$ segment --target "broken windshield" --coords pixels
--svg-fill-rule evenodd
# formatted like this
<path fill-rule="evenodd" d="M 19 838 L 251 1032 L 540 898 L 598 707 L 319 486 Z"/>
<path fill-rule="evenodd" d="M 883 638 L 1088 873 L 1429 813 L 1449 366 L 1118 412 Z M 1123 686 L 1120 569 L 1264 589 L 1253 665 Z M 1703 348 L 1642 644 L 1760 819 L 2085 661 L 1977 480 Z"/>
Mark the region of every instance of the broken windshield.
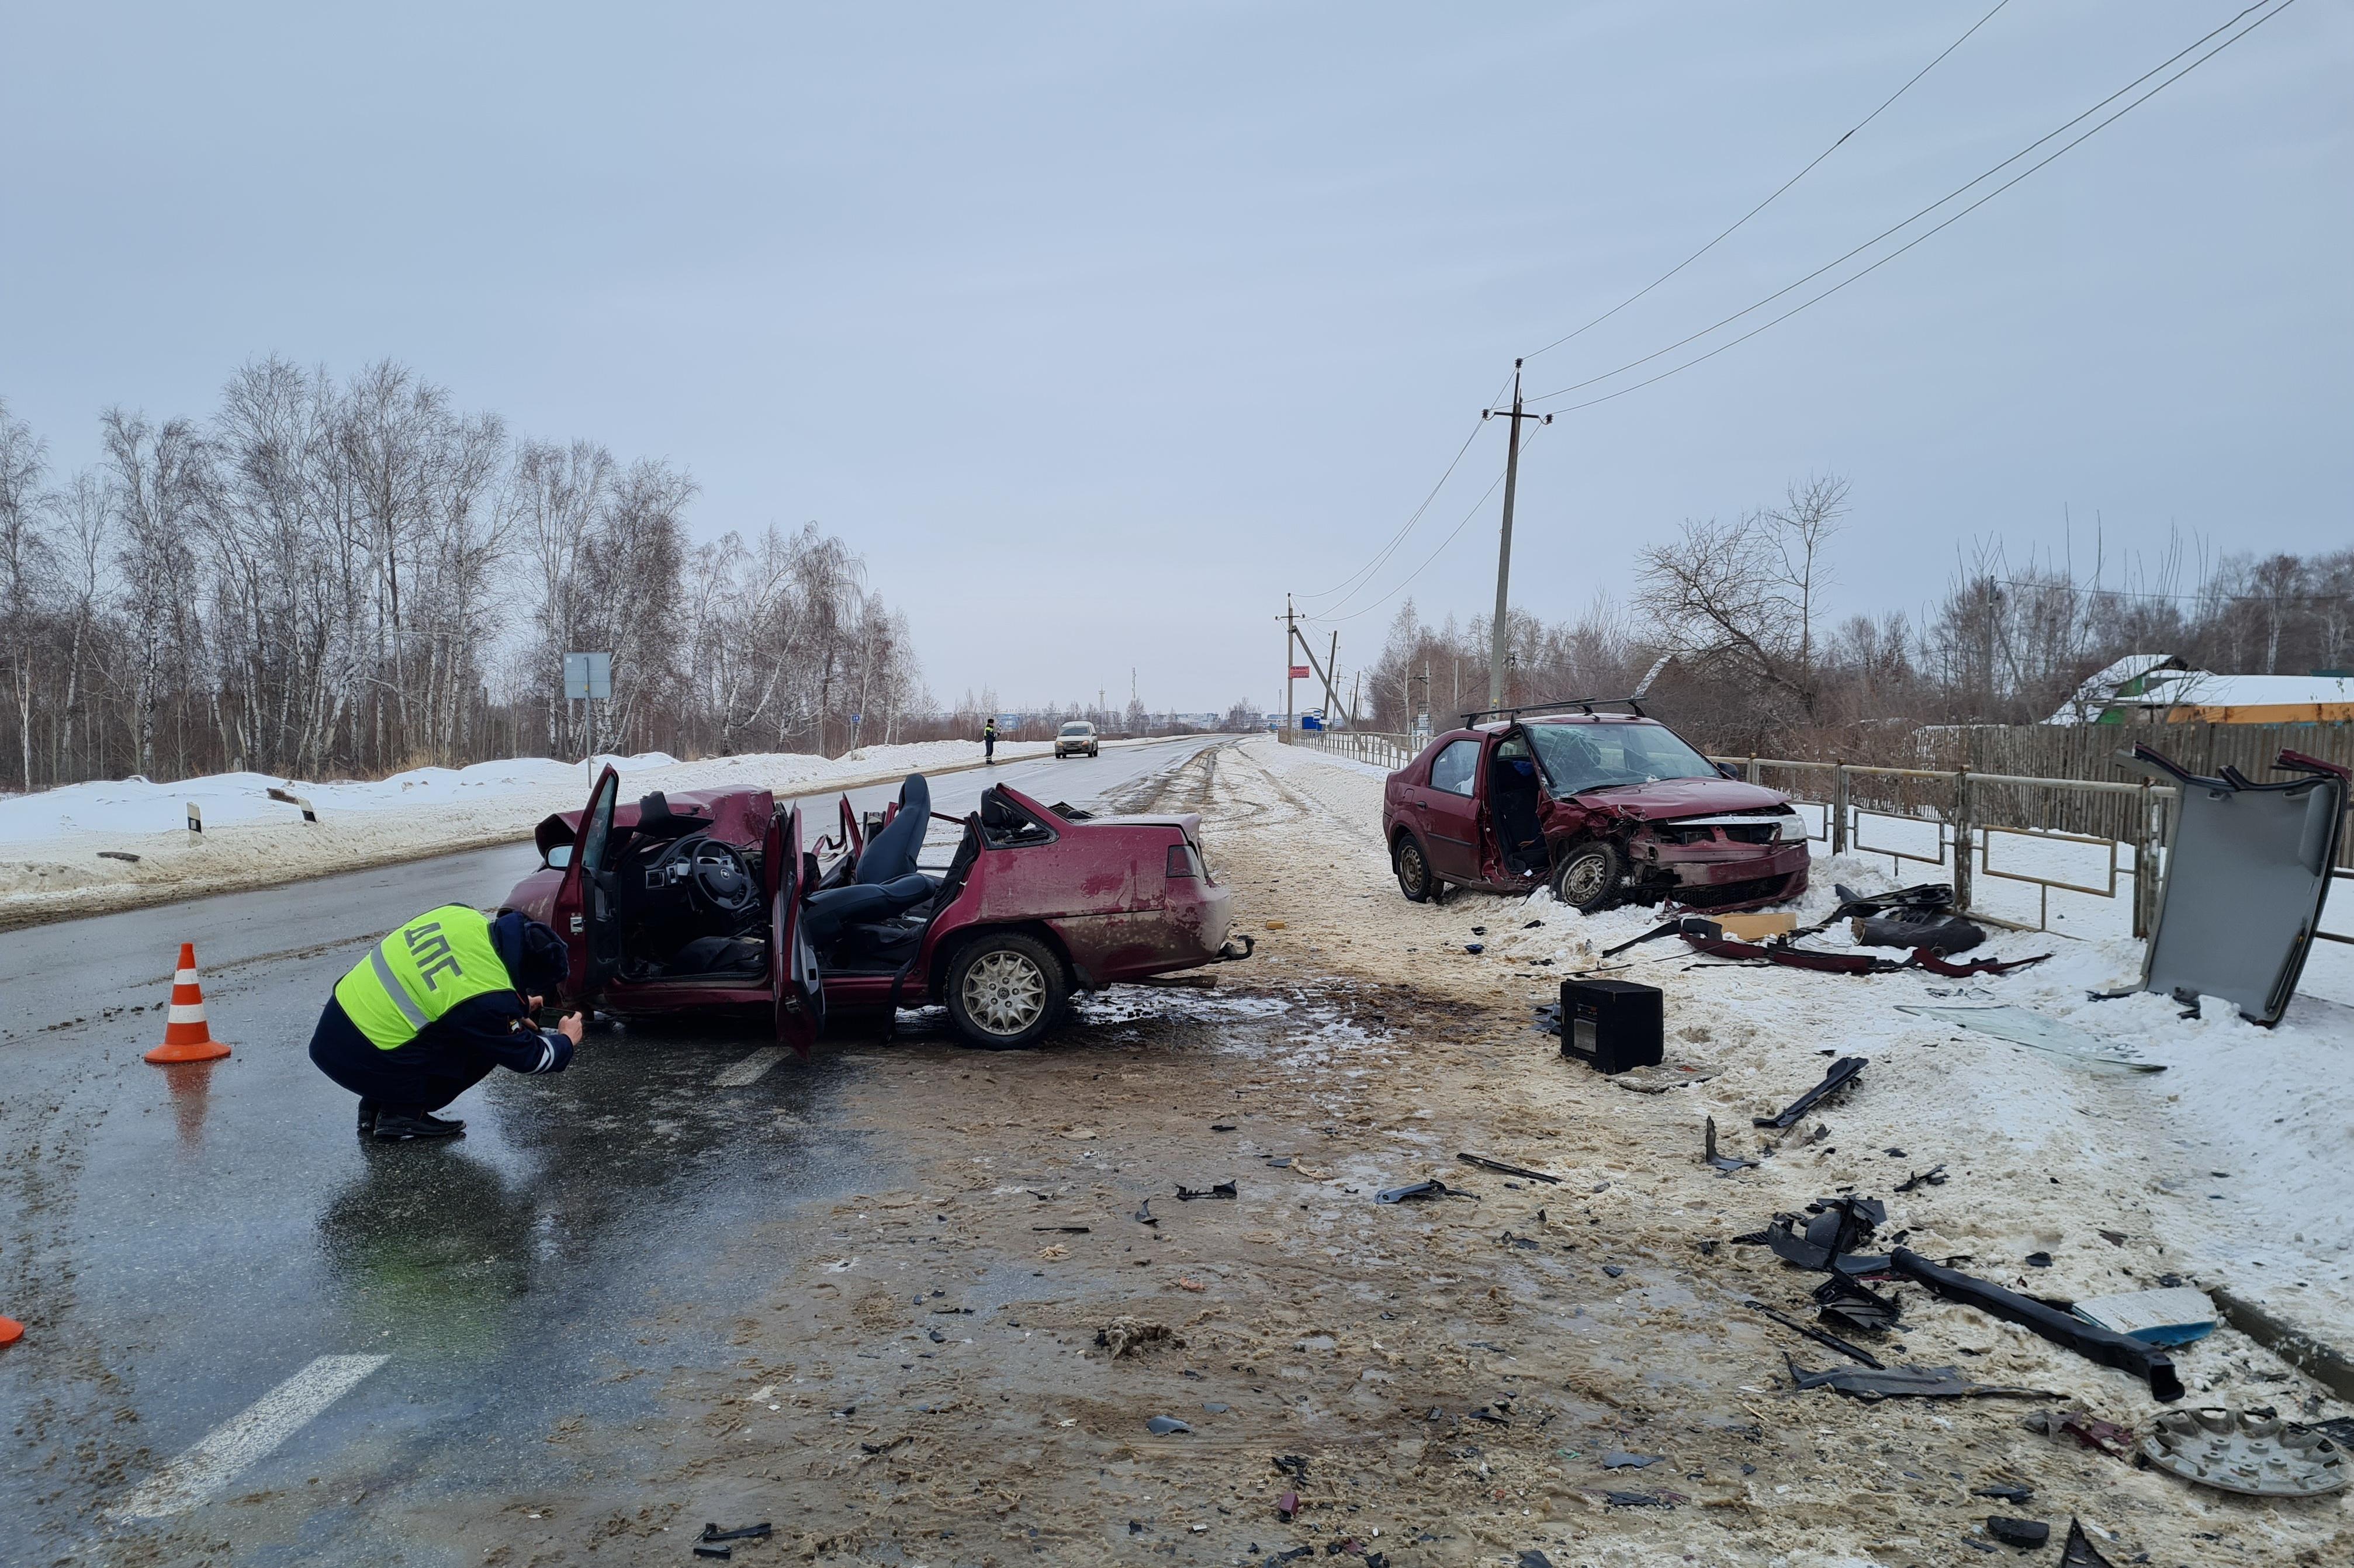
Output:
<path fill-rule="evenodd" d="M 1717 769 L 1669 729 L 1653 724 L 1535 724 L 1526 728 L 1555 797 L 1564 797 L 1590 789 L 1676 779 L 1719 777 Z"/>

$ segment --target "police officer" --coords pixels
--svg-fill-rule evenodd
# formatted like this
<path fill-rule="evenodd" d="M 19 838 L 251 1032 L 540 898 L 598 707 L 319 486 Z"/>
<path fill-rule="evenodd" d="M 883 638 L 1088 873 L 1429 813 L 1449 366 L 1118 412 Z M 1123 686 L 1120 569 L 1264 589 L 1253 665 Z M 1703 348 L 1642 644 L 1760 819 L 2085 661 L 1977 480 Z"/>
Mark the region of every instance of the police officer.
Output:
<path fill-rule="evenodd" d="M 310 1058 L 332 1081 L 358 1095 L 359 1136 L 391 1140 L 458 1136 L 465 1124 L 432 1115 L 502 1065 L 523 1074 L 564 1071 L 582 1036 L 582 1014 L 571 1013 L 553 1032 L 536 1028 L 533 1016 L 569 974 L 569 954 L 553 929 L 514 911 L 492 918 L 464 905 L 449 905 L 427 911 L 392 932 L 338 980 L 310 1043 Z"/>
<path fill-rule="evenodd" d="M 993 715 L 986 721 L 982 734 L 985 763 L 993 762 L 993 754 L 998 736 L 997 725 Z"/>

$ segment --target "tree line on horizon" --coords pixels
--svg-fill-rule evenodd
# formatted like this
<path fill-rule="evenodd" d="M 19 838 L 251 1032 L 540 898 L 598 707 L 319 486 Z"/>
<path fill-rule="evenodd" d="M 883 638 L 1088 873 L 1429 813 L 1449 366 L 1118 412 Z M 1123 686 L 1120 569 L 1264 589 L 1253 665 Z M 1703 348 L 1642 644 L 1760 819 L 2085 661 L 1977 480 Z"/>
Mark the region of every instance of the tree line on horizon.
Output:
<path fill-rule="evenodd" d="M 1639 550 L 1630 600 L 1601 598 L 1558 621 L 1518 609 L 1507 620 L 1507 703 L 1628 694 L 1667 657 L 1652 689 L 1676 722 L 1713 749 L 1771 755 L 1866 755 L 1891 727 L 2034 724 L 2059 712 L 2085 679 L 2128 653 L 2168 653 L 2221 673 L 2296 673 L 2354 666 L 2354 547 L 2314 555 L 2232 553 L 2209 557 L 2172 533 L 2154 561 L 2131 560 L 2119 571 L 2096 556 L 2089 570 L 2040 557 L 2014 567 L 1999 538 L 1962 546 L 1940 598 L 1917 617 L 1900 611 L 1831 619 L 1822 608 L 1850 503 L 1847 481 L 1819 475 L 1791 483 L 1779 502 L 1731 520 L 1686 521 L 1674 539 Z M 1407 731 L 1426 705 L 1439 730 L 1488 704 L 1490 619 L 1427 624 L 1409 599 L 1393 619 L 1358 722 L 1366 728 Z"/>
<path fill-rule="evenodd" d="M 514 435 L 497 414 L 461 411 L 446 390 L 387 359 L 344 379 L 271 356 L 239 368 L 208 417 L 156 418 L 115 407 L 100 415 L 100 460 L 75 473 L 53 473 L 43 439 L 0 405 L 0 779 L 19 789 L 132 773 L 162 779 L 237 768 L 318 779 L 533 754 L 579 756 L 589 741 L 582 705 L 561 698 L 565 652 L 611 652 L 614 689 L 593 720 L 599 749 L 702 755 L 761 750 L 840 751 L 856 744 L 934 737 L 930 706 L 905 616 L 869 588 L 858 552 L 812 524 L 692 545 L 684 520 L 695 482 L 664 459 L 622 460 L 596 440 L 546 441 Z"/>

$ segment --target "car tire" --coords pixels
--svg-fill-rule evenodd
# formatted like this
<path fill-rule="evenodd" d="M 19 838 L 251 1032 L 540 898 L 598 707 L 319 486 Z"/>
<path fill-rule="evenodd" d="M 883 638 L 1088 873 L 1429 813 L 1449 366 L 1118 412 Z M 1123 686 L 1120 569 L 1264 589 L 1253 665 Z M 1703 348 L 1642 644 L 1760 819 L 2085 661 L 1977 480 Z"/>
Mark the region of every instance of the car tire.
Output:
<path fill-rule="evenodd" d="M 1401 834 L 1394 852 L 1394 869 L 1402 894 L 1409 902 L 1421 903 L 1431 900 L 1442 886 L 1431 873 L 1424 848 L 1413 834 Z"/>
<path fill-rule="evenodd" d="M 1620 896 L 1625 868 L 1624 856 L 1615 844 L 1596 839 L 1574 846 L 1554 869 L 1551 883 L 1555 898 L 1585 914 L 1593 914 L 1609 906 Z"/>
<path fill-rule="evenodd" d="M 949 964 L 945 978 L 946 1002 L 953 1023 L 970 1043 L 985 1049 L 1010 1050 L 1030 1047 L 1053 1027 L 1062 1011 L 1067 990 L 1062 961 L 1043 941 L 1017 931 L 987 934 L 963 946 Z"/>

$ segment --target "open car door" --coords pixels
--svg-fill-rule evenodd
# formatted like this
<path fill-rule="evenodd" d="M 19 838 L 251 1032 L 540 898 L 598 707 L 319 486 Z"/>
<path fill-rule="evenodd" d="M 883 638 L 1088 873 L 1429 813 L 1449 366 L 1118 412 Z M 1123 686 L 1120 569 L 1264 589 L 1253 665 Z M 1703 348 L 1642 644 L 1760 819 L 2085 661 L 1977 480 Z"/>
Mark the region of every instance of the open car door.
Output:
<path fill-rule="evenodd" d="M 803 933 L 801 919 L 804 867 L 800 810 L 792 806 L 772 819 L 764 846 L 764 858 L 776 869 L 771 923 L 770 964 L 777 1038 L 806 1060 L 822 1026 L 824 1004 L 822 984 L 816 959 Z"/>
<path fill-rule="evenodd" d="M 618 969 L 620 957 L 620 926 L 608 863 L 611 856 L 613 823 L 619 788 L 618 773 L 610 765 L 600 773 L 582 816 L 579 833 L 552 906 L 558 934 L 566 942 L 571 959 L 567 1001 L 577 1004 L 590 1001 Z"/>

